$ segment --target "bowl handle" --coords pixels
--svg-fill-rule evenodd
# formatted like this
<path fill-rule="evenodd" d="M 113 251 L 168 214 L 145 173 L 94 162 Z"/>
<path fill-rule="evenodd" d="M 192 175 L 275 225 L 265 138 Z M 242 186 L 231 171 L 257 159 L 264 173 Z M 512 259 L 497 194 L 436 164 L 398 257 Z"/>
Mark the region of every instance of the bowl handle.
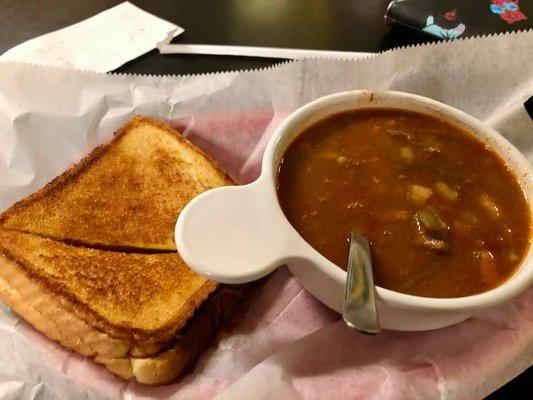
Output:
<path fill-rule="evenodd" d="M 302 241 L 286 220 L 278 204 L 275 191 L 257 181 L 249 185 L 220 187 L 207 191 L 196 197 L 183 209 L 176 224 L 175 238 L 178 251 L 185 262 L 197 273 L 213 280 L 225 283 L 243 283 L 261 278 L 303 251 Z"/>

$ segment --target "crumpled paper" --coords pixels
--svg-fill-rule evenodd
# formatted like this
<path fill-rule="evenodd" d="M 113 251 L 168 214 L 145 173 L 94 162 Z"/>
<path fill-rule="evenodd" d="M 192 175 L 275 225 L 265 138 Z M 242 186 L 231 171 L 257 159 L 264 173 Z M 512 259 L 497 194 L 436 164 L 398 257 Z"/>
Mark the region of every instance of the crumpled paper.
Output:
<path fill-rule="evenodd" d="M 401 90 L 428 96 L 463 110 L 496 127 L 533 162 L 533 125 L 522 105 L 531 94 L 533 54 L 530 49 L 533 32 L 524 32 L 395 50 L 360 61 L 310 60 L 286 63 L 266 70 L 179 77 L 108 75 L 14 63 L 0 63 L 0 210 L 35 190 L 110 137 L 113 131 L 137 113 L 168 120 L 221 164 L 239 183 L 249 182 L 259 175 L 261 156 L 269 137 L 286 115 L 312 99 L 338 91 L 363 88 Z M 29 399 L 80 398 L 183 398 L 324 398 L 398 399 L 403 398 L 440 399 L 477 399 L 487 395 L 529 367 L 533 359 L 533 292 L 531 288 L 513 301 L 492 310 L 485 311 L 460 324 L 435 331 L 413 333 L 388 331 L 372 338 L 345 328 L 338 315 L 324 306 L 304 290 L 284 266 L 274 273 L 253 297 L 235 325 L 219 335 L 216 343 L 201 357 L 194 369 L 176 384 L 152 388 L 120 380 L 92 362 L 61 348 L 28 326 L 6 308 L 0 310 L 0 397 Z"/>
<path fill-rule="evenodd" d="M 139 8 L 128 2 L 124 2 L 94 16 L 70 26 L 29 40 L 12 48 L 0 56 L 0 61 L 24 62 L 55 66 L 66 67 L 99 72 L 106 72 L 114 70 L 127 62 L 155 48 L 161 43 L 169 44 L 170 40 L 184 31 L 181 27 L 153 15 Z"/>

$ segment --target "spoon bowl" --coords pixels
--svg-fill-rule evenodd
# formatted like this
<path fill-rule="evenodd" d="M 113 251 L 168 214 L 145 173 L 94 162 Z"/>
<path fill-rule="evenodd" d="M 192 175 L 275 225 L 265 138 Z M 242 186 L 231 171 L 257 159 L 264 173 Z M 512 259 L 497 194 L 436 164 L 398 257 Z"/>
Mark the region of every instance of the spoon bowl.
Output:
<path fill-rule="evenodd" d="M 350 242 L 347 272 L 347 276 L 343 307 L 343 318 L 347 326 L 368 334 L 377 334 L 380 330 L 378 312 L 376 304 L 370 249 L 368 241 L 365 236 L 357 231 L 352 231 L 349 238 Z"/>

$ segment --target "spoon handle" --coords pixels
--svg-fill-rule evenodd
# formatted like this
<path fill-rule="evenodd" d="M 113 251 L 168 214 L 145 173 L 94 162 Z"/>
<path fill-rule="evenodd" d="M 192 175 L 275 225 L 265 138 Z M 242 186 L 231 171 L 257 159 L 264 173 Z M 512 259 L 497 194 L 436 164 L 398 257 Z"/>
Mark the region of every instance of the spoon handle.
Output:
<path fill-rule="evenodd" d="M 347 326 L 369 334 L 377 334 L 380 330 L 379 320 L 377 311 L 371 261 L 370 250 L 367 239 L 361 234 L 353 230 L 350 234 L 350 245 L 348 261 L 347 276 L 343 308 L 343 318 Z"/>

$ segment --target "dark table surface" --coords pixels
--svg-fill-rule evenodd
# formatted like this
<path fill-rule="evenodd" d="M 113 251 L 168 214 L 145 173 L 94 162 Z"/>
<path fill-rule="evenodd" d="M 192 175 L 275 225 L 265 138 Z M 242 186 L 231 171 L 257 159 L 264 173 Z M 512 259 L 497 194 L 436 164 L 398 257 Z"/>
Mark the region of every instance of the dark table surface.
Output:
<path fill-rule="evenodd" d="M 183 27 L 186 31 L 172 42 L 181 43 L 242 45 L 377 52 L 397 47 L 430 41 L 426 36 L 401 28 L 389 28 L 384 23 L 384 14 L 389 0 L 295 0 L 285 1 L 243 0 L 131 0 L 131 2 L 152 13 Z M 40 35 L 72 24 L 122 2 L 121 0 L 0 0 L 0 54 L 19 43 Z M 122 66 L 118 71 L 123 72 L 161 74 L 187 74 L 256 68 L 273 65 L 281 60 L 250 58 L 189 55 L 161 55 L 153 51 Z M 491 400 L 528 398 L 525 393 L 533 393 L 531 368 L 487 398 Z"/>

